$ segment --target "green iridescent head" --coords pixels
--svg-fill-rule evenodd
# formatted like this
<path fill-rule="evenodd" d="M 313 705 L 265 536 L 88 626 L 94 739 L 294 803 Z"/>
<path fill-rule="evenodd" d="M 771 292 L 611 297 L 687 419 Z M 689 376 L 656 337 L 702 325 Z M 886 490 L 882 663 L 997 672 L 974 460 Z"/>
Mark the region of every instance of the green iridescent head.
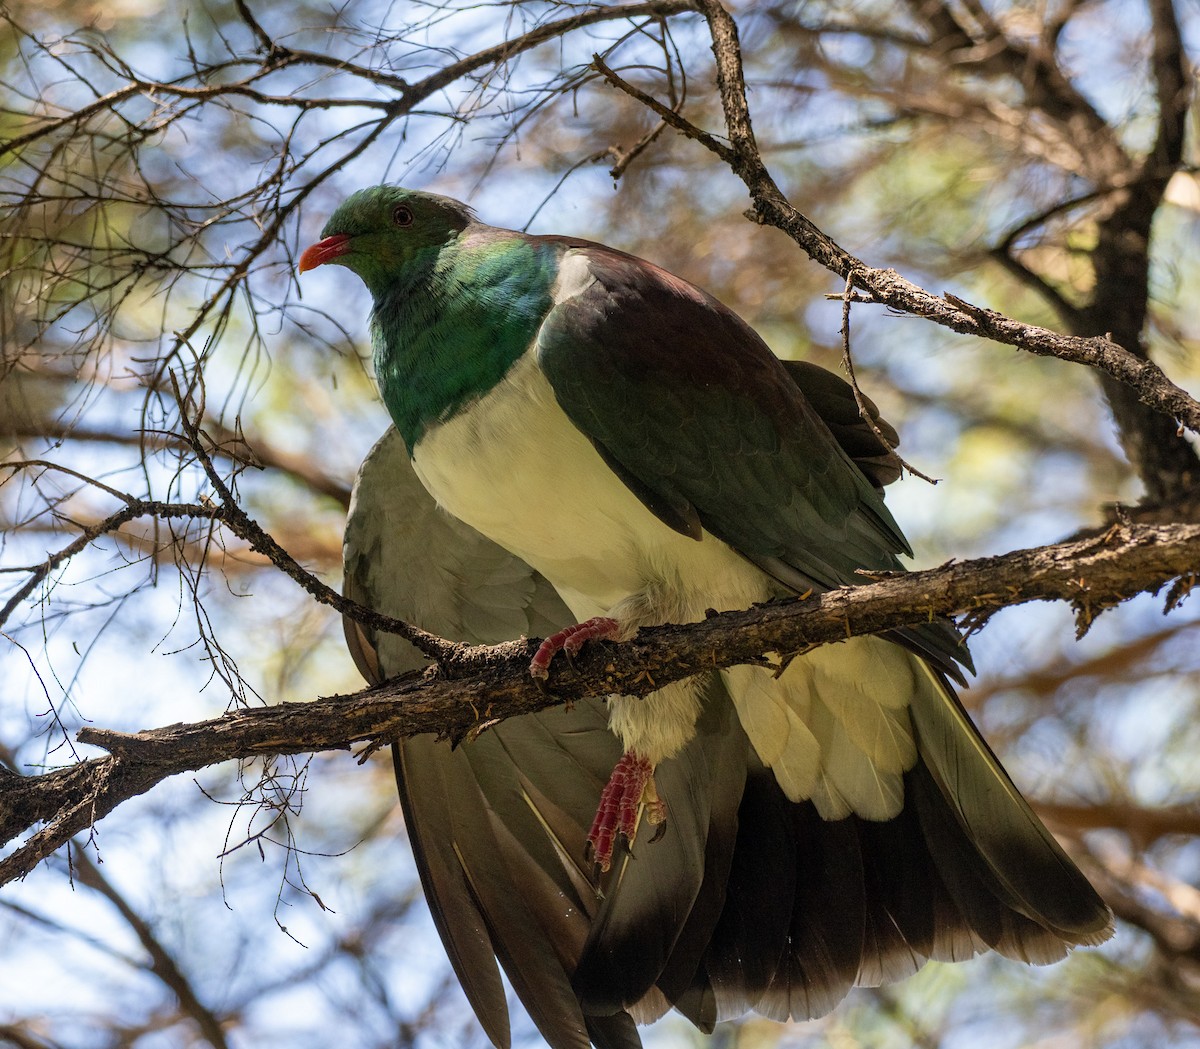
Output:
<path fill-rule="evenodd" d="M 454 199 L 391 185 L 380 185 L 355 192 L 338 207 L 324 227 L 321 240 L 304 251 L 299 260 L 300 274 L 328 262 L 345 266 L 358 275 L 376 297 L 397 280 L 413 262 L 436 253 L 458 236 L 472 220 L 471 210 Z"/>

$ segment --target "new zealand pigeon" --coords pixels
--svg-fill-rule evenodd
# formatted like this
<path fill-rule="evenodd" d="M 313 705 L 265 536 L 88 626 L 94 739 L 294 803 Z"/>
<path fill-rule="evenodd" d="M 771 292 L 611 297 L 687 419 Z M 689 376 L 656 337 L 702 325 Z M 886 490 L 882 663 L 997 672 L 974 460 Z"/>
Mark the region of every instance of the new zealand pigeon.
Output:
<path fill-rule="evenodd" d="M 490 1038 L 505 1046 L 509 1024 L 492 952 L 554 1049 L 639 1045 L 634 1025 L 676 1007 L 701 1027 L 751 1009 L 781 1020 L 828 1012 L 854 984 L 875 985 L 909 976 L 928 958 L 959 960 L 986 949 L 1041 964 L 1111 935 L 1112 915 L 1027 805 L 970 722 L 946 678 L 961 680 L 967 651 L 950 625 L 938 622 L 798 653 L 781 671 L 739 666 L 666 687 L 643 700 L 622 698 L 510 721 L 455 752 L 426 740 L 400 746 L 397 769 L 422 877 L 452 962 Z M 896 570 L 908 546 L 880 497 L 890 461 L 838 378 L 813 367 L 786 368 L 744 322 L 710 295 L 648 262 L 581 239 L 529 235 L 482 225 L 462 203 L 430 194 L 381 185 L 348 197 L 300 260 L 301 271 L 332 261 L 357 272 L 374 298 L 371 326 L 377 380 L 416 476 L 440 506 L 511 555 L 528 630 L 544 576 L 578 623 L 552 635 L 530 670 L 542 674 L 554 652 L 593 637 L 627 637 L 641 625 L 691 621 L 783 594 L 861 583 L 857 568 Z M 402 469 L 373 471 L 366 465 L 348 535 L 348 581 L 365 600 L 451 634 L 472 635 L 461 602 L 488 610 L 487 584 L 455 582 L 442 596 L 427 551 L 392 543 L 382 496 L 363 499 Z M 373 677 L 403 669 L 405 660 L 355 630 L 366 673 Z M 403 597 L 394 592 L 413 572 L 423 579 Z M 500 617 L 474 639 L 498 639 Z"/>

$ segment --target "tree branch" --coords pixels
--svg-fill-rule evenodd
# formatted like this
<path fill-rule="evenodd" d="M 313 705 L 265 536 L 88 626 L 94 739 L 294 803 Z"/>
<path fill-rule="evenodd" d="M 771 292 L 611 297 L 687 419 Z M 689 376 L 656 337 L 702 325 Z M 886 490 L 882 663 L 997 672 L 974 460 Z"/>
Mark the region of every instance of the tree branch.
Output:
<path fill-rule="evenodd" d="M 458 647 L 414 626 L 381 614 L 351 600 L 330 587 L 300 565 L 295 558 L 238 505 L 229 488 L 217 472 L 197 430 L 185 419 L 184 426 L 189 444 L 203 464 L 222 502 L 174 503 L 140 498 L 95 481 L 73 470 L 51 462 L 33 461 L 4 463 L 4 468 L 15 469 L 38 465 L 62 471 L 96 486 L 124 503 L 123 507 L 101 520 L 83 527 L 76 538 L 38 564 L 22 567 L 4 568 L 4 572 L 25 572 L 29 575 L 0 608 L 0 627 L 37 588 L 57 570 L 103 535 L 118 533 L 125 525 L 138 518 L 149 517 L 159 520 L 194 520 L 219 522 L 248 544 L 250 550 L 262 555 L 321 603 L 375 630 L 394 633 L 407 639 L 432 658 L 451 657 Z"/>
<path fill-rule="evenodd" d="M 1153 807 L 1122 801 L 1114 801 L 1095 805 L 1052 802 L 1040 802 L 1035 806 L 1040 816 L 1049 823 L 1069 825 L 1077 831 L 1101 828 L 1115 829 L 1127 833 L 1141 850 L 1162 838 L 1174 835 L 1200 836 L 1200 809 L 1194 805 L 1180 805 Z"/>
<path fill-rule="evenodd" d="M 219 420 L 209 417 L 202 421 L 201 428 L 211 438 L 215 454 L 232 462 L 252 465 L 257 468 L 273 468 L 287 474 L 317 494 L 329 497 L 345 509 L 349 506 L 350 489 L 344 480 L 331 476 L 313 465 L 309 457 L 275 446 L 262 436 L 247 436 L 226 426 Z M 32 439 L 61 444 L 67 442 L 139 447 L 153 451 L 183 449 L 187 444 L 176 435 L 168 433 L 83 427 L 52 418 L 38 418 L 19 421 L 4 428 L 4 435 L 14 440 Z"/>
<path fill-rule="evenodd" d="M 395 738 L 433 732 L 461 744 L 500 719 L 583 698 L 613 694 L 644 695 L 673 681 L 739 663 L 764 663 L 768 653 L 800 652 L 812 645 L 924 622 L 935 616 L 960 614 L 976 625 L 1000 608 L 1033 600 L 1066 600 L 1073 606 L 1081 634 L 1101 611 L 1141 592 L 1155 591 L 1175 579 L 1165 603 L 1169 611 L 1187 595 L 1200 571 L 1200 524 L 1114 527 L 1106 535 L 908 573 L 897 573 L 861 586 L 844 588 L 804 600 L 792 600 L 714 616 L 703 623 L 643 629 L 634 640 L 618 645 L 587 645 L 572 668 L 555 663 L 546 692 L 527 673 L 535 642 L 516 641 L 493 647 L 456 646 L 440 671 L 404 676 L 354 694 L 230 713 L 216 719 L 129 734 L 95 728 L 81 729 L 78 741 L 103 747 L 110 755 L 30 778 L 0 772 L 0 841 L 6 842 L 42 821 L 46 824 L 0 863 L 0 884 L 27 874 L 40 861 L 130 797 L 143 793 L 164 778 L 227 760 L 348 748 L 368 740 L 367 753 Z"/>
<path fill-rule="evenodd" d="M 1107 338 L 1071 336 L 1014 320 L 951 295 L 937 297 L 891 270 L 871 268 L 837 244 L 790 204 L 764 165 L 753 132 L 746 95 L 736 23 L 718 0 L 696 0 L 696 6 L 708 20 L 716 59 L 717 81 L 729 138 L 728 146 L 630 85 L 601 62 L 595 67 L 608 81 L 650 107 L 671 126 L 697 140 L 719 156 L 748 187 L 757 221 L 776 227 L 793 239 L 813 260 L 870 294 L 871 301 L 930 320 L 959 333 L 985 338 L 1031 352 L 1093 367 L 1128 387 L 1137 400 L 1200 434 L 1200 403 L 1168 379 L 1159 367 Z"/>
<path fill-rule="evenodd" d="M 1117 134 L 1056 63 L 1053 51 L 1042 47 L 1030 47 L 1006 36 L 994 20 L 985 17 L 978 39 L 964 27 L 951 4 L 927 0 L 906 0 L 911 16 L 924 22 L 928 30 L 928 48 L 943 55 L 947 67 L 965 68 L 993 79 L 1003 77 L 1019 83 L 1027 106 L 1051 122 L 1078 155 L 1085 175 L 1102 184 L 1115 172 L 1122 172 L 1130 163 Z"/>
<path fill-rule="evenodd" d="M 59 551 L 48 555 L 44 562 L 29 567 L 27 580 L 14 592 L 0 609 L 0 628 L 4 624 L 20 604 L 58 568 L 85 549 L 103 535 L 118 531 L 126 524 L 140 517 L 150 516 L 162 519 L 185 518 L 215 520 L 224 518 L 221 507 L 202 504 L 182 504 L 140 499 L 117 492 L 105 486 L 106 490 L 124 500 L 125 506 L 102 520 L 84 528 L 78 536 Z M 9 463 L 6 467 L 23 465 Z"/>

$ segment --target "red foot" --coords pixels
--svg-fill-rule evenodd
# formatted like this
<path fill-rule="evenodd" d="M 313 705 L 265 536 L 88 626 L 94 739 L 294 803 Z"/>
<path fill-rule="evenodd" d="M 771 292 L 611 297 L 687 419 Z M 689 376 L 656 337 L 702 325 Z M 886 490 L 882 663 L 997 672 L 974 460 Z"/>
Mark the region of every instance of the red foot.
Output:
<path fill-rule="evenodd" d="M 587 840 L 590 856 L 602 872 L 609 870 L 618 836 L 623 836 L 627 842 L 632 841 L 637 827 L 639 806 L 646 804 L 648 823 L 659 826 L 652 840 L 657 840 L 665 830 L 666 804 L 658 797 L 653 777 L 654 767 L 648 760 L 631 751 L 625 753 L 615 767 L 602 793 L 600 803 Z"/>
<path fill-rule="evenodd" d="M 530 673 L 534 678 L 547 679 L 552 657 L 560 651 L 565 651 L 569 657 L 577 654 L 584 643 L 590 639 L 619 640 L 621 636 L 620 626 L 617 620 L 606 617 L 597 617 L 564 629 L 544 640 L 530 662 Z"/>

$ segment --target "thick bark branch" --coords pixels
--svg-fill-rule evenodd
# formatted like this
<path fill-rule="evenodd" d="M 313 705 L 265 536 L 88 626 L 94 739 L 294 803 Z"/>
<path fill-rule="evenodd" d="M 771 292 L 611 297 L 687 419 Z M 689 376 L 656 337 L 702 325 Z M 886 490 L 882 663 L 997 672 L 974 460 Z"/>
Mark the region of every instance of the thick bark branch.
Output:
<path fill-rule="evenodd" d="M 1095 283 L 1089 304 L 1072 318 L 1074 333 L 1085 336 L 1102 333 L 1144 359 L 1148 356 L 1143 342 L 1150 302 L 1151 231 L 1168 182 L 1182 164 L 1187 113 L 1191 102 L 1191 81 L 1179 27 L 1171 0 L 1154 0 L 1149 5 L 1153 25 L 1151 67 L 1159 107 L 1158 129 L 1154 146 L 1127 187 L 1113 198 L 1114 206 L 1098 223 L 1096 248 L 1091 252 Z M 1154 412 L 1127 385 L 1103 375 L 1103 385 L 1123 447 L 1153 501 L 1169 500 L 1200 482 L 1200 461 L 1169 420 Z"/>
<path fill-rule="evenodd" d="M 545 692 L 527 674 L 534 643 L 520 640 L 489 648 L 456 647 L 440 672 L 411 675 L 350 695 L 234 712 L 208 722 L 175 725 L 133 734 L 85 727 L 77 739 L 106 749 L 110 755 L 32 778 L 0 773 L 0 841 L 6 842 L 42 821 L 45 825 L 0 863 L 0 884 L 25 875 L 41 860 L 124 801 L 168 777 L 227 760 L 348 748 L 356 742 L 369 741 L 368 751 L 395 738 L 431 732 L 462 742 L 503 718 L 586 697 L 613 694 L 642 695 L 675 680 L 729 665 L 762 662 L 768 652 L 800 652 L 810 645 L 917 624 L 937 615 L 963 615 L 978 623 L 999 608 L 1034 600 L 1069 600 L 1082 633 L 1099 612 L 1127 598 L 1177 580 L 1167 598 L 1168 610 L 1183 598 L 1200 572 L 1200 524 L 1117 527 L 1102 536 L 897 575 L 803 600 L 792 600 L 714 616 L 703 623 L 645 629 L 635 640 L 619 645 L 588 645 L 571 668 L 556 664 Z"/>

